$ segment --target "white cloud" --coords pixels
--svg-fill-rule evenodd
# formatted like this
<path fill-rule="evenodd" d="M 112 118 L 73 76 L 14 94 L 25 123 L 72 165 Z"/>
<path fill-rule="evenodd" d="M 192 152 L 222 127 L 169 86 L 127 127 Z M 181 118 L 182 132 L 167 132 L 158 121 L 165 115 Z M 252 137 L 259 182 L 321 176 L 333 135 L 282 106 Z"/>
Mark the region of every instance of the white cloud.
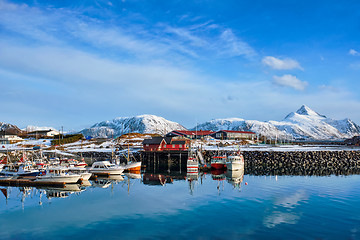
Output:
<path fill-rule="evenodd" d="M 267 56 L 262 59 L 262 63 L 274 69 L 279 70 L 302 69 L 300 70 L 304 70 L 303 69 L 297 61 L 289 58 L 282 59 L 276 58 L 272 56 Z"/>
<path fill-rule="evenodd" d="M 353 49 L 350 49 L 348 53 L 349 55 L 356 56 L 360 56 L 360 53 L 357 51 Z"/>
<path fill-rule="evenodd" d="M 289 74 L 285 74 L 287 75 L 279 76 L 273 76 L 274 81 L 273 82 L 278 85 L 283 86 L 294 88 L 294 89 L 302 91 L 307 87 L 308 83 L 304 81 L 299 80 L 297 77 Z"/>

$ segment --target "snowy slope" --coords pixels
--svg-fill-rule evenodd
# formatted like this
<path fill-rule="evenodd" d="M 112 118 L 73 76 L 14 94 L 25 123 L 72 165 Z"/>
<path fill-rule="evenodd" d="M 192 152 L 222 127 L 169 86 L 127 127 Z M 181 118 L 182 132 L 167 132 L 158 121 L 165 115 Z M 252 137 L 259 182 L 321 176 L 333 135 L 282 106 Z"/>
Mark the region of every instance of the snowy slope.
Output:
<path fill-rule="evenodd" d="M 0 131 L 5 131 L 11 133 L 18 134 L 23 132 L 15 125 L 7 123 L 0 122 Z"/>
<path fill-rule="evenodd" d="M 91 127 L 80 131 L 86 136 L 90 136 L 98 138 L 106 138 L 119 136 L 123 134 L 131 132 L 144 133 L 155 133 L 163 135 L 174 130 L 186 130 L 183 126 L 179 124 L 154 115 L 139 115 L 141 116 L 129 117 L 119 117 L 114 119 L 110 121 L 105 121 L 95 124 Z"/>
<path fill-rule="evenodd" d="M 288 138 L 290 137 L 294 139 L 305 140 L 336 140 L 354 137 L 352 136 L 360 135 L 360 127 L 349 119 L 339 120 L 334 120 L 318 113 L 304 105 L 300 109 L 287 115 L 283 121 L 272 121 L 264 122 L 253 120 L 245 120 L 240 118 L 218 119 L 214 120 L 198 125 L 193 129 L 210 130 L 214 131 L 223 130 L 233 130 L 252 131 L 260 135 L 272 138 Z"/>

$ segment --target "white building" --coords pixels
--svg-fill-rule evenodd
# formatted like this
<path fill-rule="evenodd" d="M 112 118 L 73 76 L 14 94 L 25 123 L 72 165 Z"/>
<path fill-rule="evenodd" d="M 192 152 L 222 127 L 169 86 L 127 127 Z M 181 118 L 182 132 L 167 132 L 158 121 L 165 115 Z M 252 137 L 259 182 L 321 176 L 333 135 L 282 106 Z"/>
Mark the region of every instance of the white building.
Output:
<path fill-rule="evenodd" d="M 54 137 L 55 135 L 59 135 L 60 133 L 59 131 L 52 129 L 48 129 L 50 130 L 39 130 L 31 132 L 29 132 L 26 134 L 30 137 L 40 138 L 41 137 Z"/>
<path fill-rule="evenodd" d="M 3 131 L 1 132 L 0 133 L 0 144 L 10 144 L 20 142 L 25 140 L 19 137 L 15 134 L 9 133 L 7 133 Z"/>

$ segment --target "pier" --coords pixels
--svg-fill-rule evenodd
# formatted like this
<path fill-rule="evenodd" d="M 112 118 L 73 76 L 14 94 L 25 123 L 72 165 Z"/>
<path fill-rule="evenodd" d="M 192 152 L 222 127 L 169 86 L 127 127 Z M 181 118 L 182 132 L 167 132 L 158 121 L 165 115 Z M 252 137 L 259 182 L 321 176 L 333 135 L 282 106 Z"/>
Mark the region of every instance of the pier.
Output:
<path fill-rule="evenodd" d="M 65 188 L 66 184 L 63 182 L 50 182 L 38 181 L 40 182 L 35 181 L 32 179 L 27 179 L 23 178 L 25 179 L 16 179 L 0 180 L 0 186 L 5 186 L 24 187 L 56 187 Z"/>

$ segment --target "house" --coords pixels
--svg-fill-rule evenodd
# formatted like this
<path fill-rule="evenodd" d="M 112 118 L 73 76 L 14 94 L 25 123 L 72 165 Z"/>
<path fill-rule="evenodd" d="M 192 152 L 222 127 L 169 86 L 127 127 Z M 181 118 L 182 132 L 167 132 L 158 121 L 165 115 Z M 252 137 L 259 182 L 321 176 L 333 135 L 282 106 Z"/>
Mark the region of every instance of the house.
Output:
<path fill-rule="evenodd" d="M 211 134 L 212 137 L 216 139 L 229 140 L 254 140 L 256 137 L 256 133 L 248 131 L 239 131 L 225 130 L 221 130 Z"/>
<path fill-rule="evenodd" d="M 143 148 L 145 152 L 153 152 L 172 151 L 187 151 L 189 147 L 189 140 L 185 139 L 181 139 L 170 137 L 154 137 L 150 139 L 144 139 L 143 142 Z"/>
<path fill-rule="evenodd" d="M 173 130 L 175 131 L 169 132 L 167 135 L 166 133 L 166 137 L 183 137 L 191 139 L 202 139 L 206 136 L 208 136 L 213 133 L 215 132 L 211 131 L 203 130 L 193 131 L 177 130 Z"/>
<path fill-rule="evenodd" d="M 60 132 L 53 129 L 50 129 L 46 130 L 38 130 L 30 132 L 29 132 L 26 134 L 30 137 L 40 138 L 45 137 L 53 137 L 60 134 Z"/>
<path fill-rule="evenodd" d="M 25 140 L 17 136 L 17 134 L 7 131 L 0 131 L 0 144 L 10 144 L 20 142 Z"/>

